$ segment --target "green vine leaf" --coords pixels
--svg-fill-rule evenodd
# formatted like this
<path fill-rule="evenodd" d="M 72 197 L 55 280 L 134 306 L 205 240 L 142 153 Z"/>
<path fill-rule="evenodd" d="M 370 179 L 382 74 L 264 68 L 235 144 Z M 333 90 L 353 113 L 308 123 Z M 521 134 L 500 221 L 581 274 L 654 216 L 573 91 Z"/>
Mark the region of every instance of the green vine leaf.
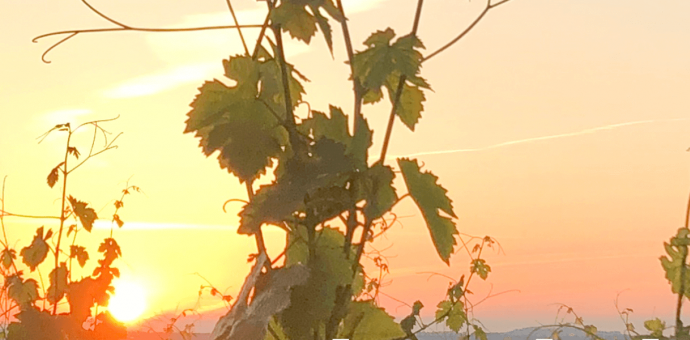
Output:
<path fill-rule="evenodd" d="M 317 190 L 327 190 L 335 186 L 344 187 L 355 168 L 355 163 L 346 153 L 346 146 L 327 138 L 322 138 L 314 143 L 311 147 L 311 156 L 305 159 L 293 158 L 281 161 L 276 171 L 277 178 L 274 184 L 262 186 L 255 195 L 253 200 L 246 205 L 240 213 L 241 223 L 238 232 L 242 234 L 254 234 L 263 223 L 281 225 L 286 221 L 293 221 L 293 215 L 298 212 L 305 212 L 305 199 L 316 196 Z M 343 207 L 347 206 L 347 202 L 341 201 L 336 204 Z"/>
<path fill-rule="evenodd" d="M 464 310 L 464 304 L 459 300 L 454 303 L 448 300 L 444 300 L 437 305 L 437 310 L 435 314 L 436 319 L 445 320 L 445 324 L 452 330 L 457 333 L 461 328 L 467 321 L 467 316 Z"/>
<path fill-rule="evenodd" d="M 69 195 L 68 200 L 72 206 L 72 210 L 79 219 L 84 229 L 91 233 L 94 223 L 98 216 L 93 208 L 87 207 L 87 203 L 80 201 L 73 197 Z"/>
<path fill-rule="evenodd" d="M 447 190 L 437 183 L 438 177 L 427 171 L 422 173 L 416 160 L 411 160 L 404 158 L 399 158 L 398 162 L 407 186 L 410 195 L 421 211 L 423 215 L 437 251 L 442 260 L 448 264 L 450 256 L 453 252 L 453 248 L 457 243 L 454 237 L 458 232 L 454 223 L 450 218 L 440 215 L 439 210 L 444 212 L 453 217 L 457 218 L 452 207 L 452 202 L 447 195 Z"/>
<path fill-rule="evenodd" d="M 475 259 L 474 261 L 473 259 L 471 266 L 470 271 L 479 275 L 479 277 L 486 281 L 487 278 L 490 271 L 491 273 L 491 268 L 486 262 L 484 259 Z"/>
<path fill-rule="evenodd" d="M 331 105 L 329 106 L 330 118 L 325 113 L 317 111 L 312 111 L 312 117 L 303 120 L 297 127 L 298 131 L 305 135 L 312 136 L 316 142 L 324 138 L 330 139 L 346 146 L 346 155 L 350 157 L 356 161 L 358 169 L 363 170 L 367 168 L 368 150 L 372 143 L 372 137 L 373 133 L 369 127 L 366 119 L 361 116 L 355 118 L 355 130 L 351 136 L 348 125 L 348 119 L 340 108 Z"/>
<path fill-rule="evenodd" d="M 196 132 L 196 136 L 201 138 L 201 149 L 207 157 L 219 150 L 218 160 L 222 168 L 237 176 L 241 182 L 254 180 L 265 173 L 267 168 L 272 167 L 274 159 L 279 158 L 288 144 L 288 133 L 284 126 L 286 117 L 280 65 L 262 48 L 264 58 L 254 59 L 248 56 L 236 56 L 223 61 L 225 76 L 236 82 L 235 86 L 229 87 L 217 80 L 203 84 L 198 95 L 191 105 L 192 109 L 189 113 L 185 133 Z M 289 77 L 288 82 L 293 108 L 300 101 L 304 90 L 301 84 L 293 75 L 294 74 L 305 80 L 291 65 L 287 64 Z"/>
<path fill-rule="evenodd" d="M 417 322 L 416 316 L 418 317 L 422 308 L 424 307 L 420 301 L 416 301 L 413 305 L 411 314 L 402 319 L 400 323 L 401 327 L 408 337 L 412 337 L 412 339 L 416 339 L 416 336 L 414 336 L 412 331 Z"/>
<path fill-rule="evenodd" d="M 368 339 L 387 340 L 394 339 L 406 336 L 406 334 L 399 324 L 394 321 L 393 317 L 386 313 L 384 309 L 377 307 L 373 302 L 358 301 L 350 303 L 347 316 L 343 319 L 343 327 L 340 331 L 338 337 L 354 340 L 364 340 Z"/>
<path fill-rule="evenodd" d="M 283 0 L 278 7 L 275 8 L 271 14 L 271 19 L 274 24 L 280 25 L 283 30 L 288 32 L 292 37 L 305 42 L 309 44 L 311 39 L 316 33 L 317 29 L 317 25 L 323 34 L 331 54 L 333 51 L 332 30 L 327 18 L 319 10 L 323 9 L 333 18 L 339 22 L 345 19 L 335 5 L 332 0 Z"/>
<path fill-rule="evenodd" d="M 68 276 L 68 272 L 67 267 L 65 262 L 62 262 L 59 267 L 55 268 L 51 271 L 49 275 L 49 279 L 50 285 L 47 292 L 47 298 L 50 303 L 54 304 L 60 301 L 65 295 L 67 290 L 68 284 L 67 278 Z"/>
<path fill-rule="evenodd" d="M 430 89 L 429 84 L 422 78 L 418 76 L 421 67 L 422 55 L 418 50 L 425 47 L 416 36 L 410 35 L 403 36 L 391 43 L 396 34 L 389 28 L 384 31 L 378 31 L 370 36 L 364 43 L 368 48 L 363 51 L 356 53 L 353 61 L 354 71 L 354 77 L 364 88 L 363 100 L 364 104 L 375 103 L 381 100 L 383 96 L 381 87 L 386 86 L 392 103 L 402 75 L 406 79 L 397 108 L 396 113 L 408 128 L 413 130 L 421 115 L 425 98 L 421 88 Z"/>
<path fill-rule="evenodd" d="M 364 207 L 364 213 L 369 220 L 378 219 L 391 209 L 398 199 L 393 182 L 395 175 L 391 167 L 377 163 L 369 169 L 360 178 L 358 189 L 362 192 L 359 195 L 367 201 Z"/>
<path fill-rule="evenodd" d="M 292 37 L 303 41 L 308 44 L 317 31 L 317 19 L 310 13 L 306 9 L 305 5 L 300 5 L 288 0 L 286 1 L 281 1 L 280 5 L 271 12 L 271 21 L 275 24 L 280 25 L 283 30 L 288 32 Z"/>
<path fill-rule="evenodd" d="M 485 331 L 480 327 L 476 325 L 472 325 L 475 331 L 475 333 L 474 334 L 476 339 L 481 340 L 487 340 L 487 335 Z"/>
<path fill-rule="evenodd" d="M 660 338 L 663 337 L 663 332 L 666 327 L 666 326 L 665 322 L 664 322 L 658 318 L 648 320 L 644 322 L 644 327 L 651 332 L 651 336 L 656 338 Z"/>
<path fill-rule="evenodd" d="M 396 109 L 396 113 L 404 124 L 412 131 L 414 131 L 416 125 L 421 117 L 421 112 L 423 111 L 424 107 L 422 103 L 426 100 L 424 93 L 418 85 L 411 85 L 406 82 L 403 87 L 403 89 Z M 392 102 L 395 97 L 400 77 L 395 74 L 388 77 L 386 84 L 387 89 Z"/>
<path fill-rule="evenodd" d="M 28 266 L 32 272 L 46 259 L 49 249 L 48 243 L 46 241 L 53 234 L 50 230 L 44 238 L 43 231 L 43 227 L 37 228 L 37 230 L 32 242 L 29 246 L 25 247 L 20 251 L 20 255 L 24 264 Z"/>
<path fill-rule="evenodd" d="M 688 297 L 690 297 L 690 268 L 687 264 L 683 263 L 683 253 L 688 251 L 686 246 L 676 245 L 684 241 L 682 240 L 687 240 L 688 232 L 685 228 L 680 228 L 677 235 L 668 242 L 663 244 L 668 256 L 660 256 L 661 265 L 665 272 L 666 279 L 671 283 L 671 289 L 674 294 L 679 294 L 681 287 L 681 268 L 685 268 L 684 282 L 683 284 L 684 290 L 683 294 Z"/>
<path fill-rule="evenodd" d="M 16 251 L 13 249 L 5 248 L 2 252 L 0 256 L 1 261 L 2 265 L 5 269 L 9 269 L 12 265 L 14 261 L 16 258 Z"/>

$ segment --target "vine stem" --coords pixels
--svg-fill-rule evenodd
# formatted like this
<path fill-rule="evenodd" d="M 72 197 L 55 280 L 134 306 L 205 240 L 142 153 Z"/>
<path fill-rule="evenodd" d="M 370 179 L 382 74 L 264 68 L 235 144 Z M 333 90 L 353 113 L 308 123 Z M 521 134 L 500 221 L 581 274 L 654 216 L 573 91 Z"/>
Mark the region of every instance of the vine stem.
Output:
<path fill-rule="evenodd" d="M 456 43 L 460 40 L 476 26 L 490 10 L 497 7 L 510 1 L 511 0 L 503 0 L 499 2 L 491 4 L 491 0 L 487 0 L 487 3 L 484 9 L 470 25 L 453 39 L 449 42 L 433 52 L 428 55 L 421 60 L 424 62 L 439 54 Z"/>
<path fill-rule="evenodd" d="M 58 276 L 59 258 L 61 241 L 64 225 L 65 219 L 66 192 L 68 175 L 69 175 L 68 168 L 69 149 L 72 132 L 71 128 L 69 128 L 65 152 L 63 167 L 63 183 L 61 205 L 60 224 L 58 233 L 58 237 L 56 245 L 55 253 L 54 276 L 54 281 L 57 285 L 58 280 Z M 58 291 L 59 290 L 55 289 L 55 302 L 53 305 L 53 315 L 57 314 L 57 303 Z"/>
<path fill-rule="evenodd" d="M 394 124 L 395 120 L 395 117 L 406 79 L 406 75 L 401 75 L 395 95 L 392 107 L 387 126 L 380 157 L 379 162 L 383 164 L 386 155 Z M 421 11 L 423 6 L 423 0 L 418 0 L 416 12 L 412 30 L 411 35 L 416 36 L 418 28 L 421 15 Z"/>
<path fill-rule="evenodd" d="M 337 5 L 344 19 L 342 20 L 341 25 L 347 53 L 351 71 L 353 82 L 353 86 L 355 98 L 354 111 L 355 120 L 361 115 L 362 99 L 362 91 L 361 86 L 355 76 L 354 67 L 354 51 L 348 25 L 347 22 L 343 5 L 341 0 L 337 0 Z M 354 135 L 357 132 L 358 124 L 354 124 Z"/>
<path fill-rule="evenodd" d="M 249 55 L 249 50 L 247 46 L 246 42 L 237 18 L 231 3 L 231 0 L 226 0 L 229 10 L 236 26 L 237 26 L 237 30 L 242 43 L 243 47 L 245 51 L 246 55 Z"/>
<path fill-rule="evenodd" d="M 682 309 L 683 299 L 685 295 L 685 285 L 686 265 L 688 254 L 688 246 L 689 245 L 685 244 L 680 247 L 682 254 L 682 265 L 680 268 L 680 285 L 678 295 L 676 310 L 676 320 L 675 333 L 677 339 L 679 337 L 683 329 L 683 323 L 681 319 L 681 315 Z M 684 227 L 685 229 L 689 229 L 690 215 L 690 198 L 689 196 L 686 212 Z"/>

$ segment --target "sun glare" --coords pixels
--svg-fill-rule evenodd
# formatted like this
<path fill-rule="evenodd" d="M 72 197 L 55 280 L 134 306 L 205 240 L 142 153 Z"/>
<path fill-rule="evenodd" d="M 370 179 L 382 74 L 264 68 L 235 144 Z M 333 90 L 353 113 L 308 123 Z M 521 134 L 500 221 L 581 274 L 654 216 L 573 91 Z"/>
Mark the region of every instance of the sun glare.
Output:
<path fill-rule="evenodd" d="M 135 320 L 142 315 L 146 308 L 145 292 L 141 285 L 131 281 L 119 280 L 113 284 L 115 288 L 115 293 L 110 299 L 108 309 L 115 319 L 121 322 L 130 322 Z"/>

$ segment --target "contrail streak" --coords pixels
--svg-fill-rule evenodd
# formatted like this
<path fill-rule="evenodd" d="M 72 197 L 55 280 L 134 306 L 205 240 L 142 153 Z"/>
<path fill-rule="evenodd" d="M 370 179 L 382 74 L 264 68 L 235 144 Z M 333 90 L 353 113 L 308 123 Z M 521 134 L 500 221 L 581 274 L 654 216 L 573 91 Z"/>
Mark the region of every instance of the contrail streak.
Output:
<path fill-rule="evenodd" d="M 472 152 L 481 151 L 503 147 L 513 145 L 545 140 L 577 136 L 595 133 L 601 131 L 614 129 L 628 126 L 653 123 L 679 121 L 688 121 L 690 118 L 676 118 L 672 119 L 650 120 L 645 120 L 622 123 L 615 124 L 592 128 L 587 129 L 575 132 L 553 135 L 537 137 L 523 139 L 505 142 L 484 147 L 478 148 L 455 149 L 423 152 L 408 154 L 400 156 L 393 156 L 387 157 L 392 159 L 400 157 L 408 157 L 432 155 L 447 154 L 466 152 Z"/>

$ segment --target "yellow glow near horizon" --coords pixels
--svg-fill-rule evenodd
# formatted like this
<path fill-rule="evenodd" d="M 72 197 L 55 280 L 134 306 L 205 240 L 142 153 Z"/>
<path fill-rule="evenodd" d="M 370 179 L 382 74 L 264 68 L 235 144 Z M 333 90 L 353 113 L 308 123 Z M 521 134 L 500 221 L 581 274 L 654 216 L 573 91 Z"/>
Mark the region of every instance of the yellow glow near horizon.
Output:
<path fill-rule="evenodd" d="M 115 291 L 114 295 L 110 298 L 108 308 L 113 317 L 119 321 L 125 323 L 134 321 L 142 315 L 146 308 L 146 303 L 145 292 L 142 286 L 136 282 L 124 280 L 120 280 L 115 282 L 114 283 Z"/>

